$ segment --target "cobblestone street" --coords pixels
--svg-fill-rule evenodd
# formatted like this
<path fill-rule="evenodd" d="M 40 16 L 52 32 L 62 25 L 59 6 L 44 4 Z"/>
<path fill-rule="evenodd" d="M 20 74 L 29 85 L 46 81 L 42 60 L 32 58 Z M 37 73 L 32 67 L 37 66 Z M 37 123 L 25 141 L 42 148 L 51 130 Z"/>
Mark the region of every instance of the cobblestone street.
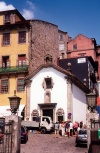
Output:
<path fill-rule="evenodd" d="M 86 146 L 76 147 L 75 146 L 75 137 L 70 137 L 70 138 L 63 136 L 65 137 L 56 138 L 55 139 L 53 134 L 37 134 L 30 132 L 29 133 L 29 139 L 27 143 L 25 144 L 21 144 L 21 153 L 86 153 L 88 152 Z"/>

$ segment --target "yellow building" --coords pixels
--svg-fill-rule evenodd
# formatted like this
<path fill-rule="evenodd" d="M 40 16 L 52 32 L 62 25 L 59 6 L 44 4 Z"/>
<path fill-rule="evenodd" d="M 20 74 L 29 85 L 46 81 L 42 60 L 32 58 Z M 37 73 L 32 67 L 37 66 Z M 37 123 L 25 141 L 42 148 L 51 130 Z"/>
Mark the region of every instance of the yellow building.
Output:
<path fill-rule="evenodd" d="M 29 33 L 30 25 L 29 21 L 26 21 L 22 15 L 16 10 L 7 10 L 9 11 L 4 11 L 0 12 L 0 117 L 2 116 L 11 114 L 9 101 L 8 97 L 10 97 L 14 95 L 14 90 L 16 90 L 16 95 L 21 98 L 19 110 L 19 114 L 20 116 L 24 108 L 26 103 L 26 95 L 24 81 L 25 76 L 28 74 L 28 66 L 29 62 L 28 58 L 29 38 Z"/>

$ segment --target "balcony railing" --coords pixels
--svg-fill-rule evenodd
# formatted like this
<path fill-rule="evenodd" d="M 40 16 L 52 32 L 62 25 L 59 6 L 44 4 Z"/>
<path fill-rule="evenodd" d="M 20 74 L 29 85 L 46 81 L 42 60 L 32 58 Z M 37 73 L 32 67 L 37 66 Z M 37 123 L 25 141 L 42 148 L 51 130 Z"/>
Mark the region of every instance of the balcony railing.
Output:
<path fill-rule="evenodd" d="M 15 73 L 24 72 L 28 72 L 28 66 L 26 65 L 22 65 L 24 66 L 17 66 L 3 67 L 4 68 L 0 67 L 0 74 L 5 73 Z"/>

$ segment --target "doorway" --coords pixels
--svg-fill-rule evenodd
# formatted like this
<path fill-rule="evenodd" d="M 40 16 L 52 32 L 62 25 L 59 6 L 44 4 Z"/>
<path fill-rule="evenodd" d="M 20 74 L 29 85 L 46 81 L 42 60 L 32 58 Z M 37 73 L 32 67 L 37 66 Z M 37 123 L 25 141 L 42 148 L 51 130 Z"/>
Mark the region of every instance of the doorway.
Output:
<path fill-rule="evenodd" d="M 53 121 L 53 109 L 43 109 L 43 116 L 48 116 L 52 118 Z"/>

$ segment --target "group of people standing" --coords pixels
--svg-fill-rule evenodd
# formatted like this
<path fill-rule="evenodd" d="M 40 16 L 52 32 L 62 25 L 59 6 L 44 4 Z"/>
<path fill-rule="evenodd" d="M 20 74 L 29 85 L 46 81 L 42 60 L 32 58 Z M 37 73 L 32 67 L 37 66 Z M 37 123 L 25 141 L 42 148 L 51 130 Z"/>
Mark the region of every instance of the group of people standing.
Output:
<path fill-rule="evenodd" d="M 56 138 L 60 136 L 60 135 L 63 136 L 68 136 L 68 138 L 71 136 L 75 136 L 80 128 L 86 128 L 86 127 L 83 123 L 83 122 L 82 120 L 79 124 L 78 122 L 73 123 L 70 121 L 65 121 L 67 122 L 63 121 L 61 122 L 56 122 L 55 125 L 55 136 Z"/>

